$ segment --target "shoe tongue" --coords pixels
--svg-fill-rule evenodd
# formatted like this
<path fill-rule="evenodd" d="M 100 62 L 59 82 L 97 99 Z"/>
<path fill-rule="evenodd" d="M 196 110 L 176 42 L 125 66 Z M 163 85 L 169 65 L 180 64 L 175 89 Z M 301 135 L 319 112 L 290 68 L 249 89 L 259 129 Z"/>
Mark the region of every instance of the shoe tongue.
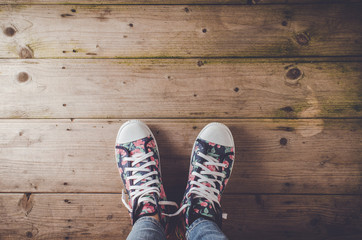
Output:
<path fill-rule="evenodd" d="M 154 194 L 146 194 L 141 198 L 146 199 L 138 204 L 138 200 L 137 198 L 137 202 L 134 203 L 134 209 L 133 210 L 134 216 L 133 218 L 134 222 L 138 219 L 143 216 L 149 216 L 158 213 L 158 205 L 146 200 L 147 198 L 151 199 L 155 202 L 157 203 L 157 199 Z M 133 144 L 137 147 L 130 152 L 130 156 L 136 156 L 140 154 L 148 154 L 147 147 L 154 147 L 155 145 L 154 141 L 153 139 L 147 142 L 145 139 L 142 139 L 138 141 Z M 136 183 L 135 186 L 140 186 L 153 179 L 142 179 L 142 180 Z M 142 176 L 150 172 L 148 171 L 140 171 L 135 174 L 135 176 Z M 142 166 L 148 162 L 149 161 L 142 161 L 137 164 L 133 166 L 137 168 Z M 152 171 L 153 170 L 150 165 L 146 168 Z M 156 186 L 156 183 L 149 186 L 148 187 Z M 151 157 L 152 160 L 155 157 Z"/>
<path fill-rule="evenodd" d="M 199 214 L 207 218 L 209 218 L 215 221 L 216 219 L 217 212 L 216 211 L 213 207 L 210 201 L 205 199 L 206 198 L 196 198 L 198 199 L 194 199 L 194 202 L 192 211 L 197 214 Z M 216 207 L 217 203 L 215 206 Z"/>

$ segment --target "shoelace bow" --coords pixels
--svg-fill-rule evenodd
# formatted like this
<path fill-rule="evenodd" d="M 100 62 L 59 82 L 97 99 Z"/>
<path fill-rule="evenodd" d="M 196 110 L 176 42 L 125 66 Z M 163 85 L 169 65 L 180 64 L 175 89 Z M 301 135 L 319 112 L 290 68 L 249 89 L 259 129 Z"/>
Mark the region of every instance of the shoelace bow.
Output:
<path fill-rule="evenodd" d="M 160 198 L 160 190 L 157 186 L 160 182 L 158 177 L 153 180 L 153 176 L 159 176 L 157 171 L 152 171 L 147 167 L 156 166 L 156 162 L 152 161 L 147 162 L 138 167 L 134 167 L 138 164 L 146 160 L 150 157 L 154 155 L 153 151 L 146 154 L 144 153 L 137 153 L 129 157 L 124 157 L 124 161 L 130 161 L 132 167 L 126 167 L 124 171 L 127 172 L 131 172 L 131 174 L 126 177 L 126 181 L 129 180 L 133 180 L 133 185 L 129 187 L 130 199 L 133 207 L 134 201 L 138 198 L 136 209 L 137 209 L 141 202 L 147 201 L 151 203 L 156 205 L 155 199 L 150 196 L 155 193 Z M 170 201 L 159 201 L 158 204 L 161 205 L 168 205 L 178 207 L 177 203 Z M 132 210 L 127 203 L 125 199 L 124 189 L 122 189 L 122 201 L 126 208 L 132 213 Z M 139 181 L 147 180 L 144 184 L 136 185 Z M 144 175 L 135 175 L 139 172 L 148 172 Z M 170 214 L 163 213 L 161 215 L 170 216 L 174 214 Z"/>

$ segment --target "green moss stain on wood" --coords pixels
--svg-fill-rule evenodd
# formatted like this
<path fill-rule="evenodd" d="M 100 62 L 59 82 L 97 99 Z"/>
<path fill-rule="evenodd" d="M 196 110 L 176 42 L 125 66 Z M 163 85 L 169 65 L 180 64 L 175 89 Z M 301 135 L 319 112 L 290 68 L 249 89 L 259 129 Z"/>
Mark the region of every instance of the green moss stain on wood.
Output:
<path fill-rule="evenodd" d="M 284 107 L 277 109 L 271 117 L 280 118 L 298 118 L 300 117 L 300 113 L 313 106 L 306 100 L 301 100 L 299 103 L 290 105 L 287 105 Z"/>

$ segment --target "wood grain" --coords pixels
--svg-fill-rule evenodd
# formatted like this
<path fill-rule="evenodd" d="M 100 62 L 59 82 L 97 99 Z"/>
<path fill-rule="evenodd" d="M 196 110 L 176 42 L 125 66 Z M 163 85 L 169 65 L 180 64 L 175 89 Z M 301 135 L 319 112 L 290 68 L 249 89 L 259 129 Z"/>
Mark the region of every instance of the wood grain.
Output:
<path fill-rule="evenodd" d="M 266 59 L 178 59 L 98 60 L 94 59 L 40 60 L 0 60 L 0 82 L 7 87 L 0 88 L 0 118 L 180 118 L 273 118 L 362 117 L 361 93 L 362 89 L 362 64 L 358 59 L 353 62 L 321 62 L 303 59 L 290 60 L 286 59 L 272 60 Z"/>
<path fill-rule="evenodd" d="M 251 193 L 293 193 L 358 194 L 362 194 L 361 176 L 362 164 L 361 143 L 362 127 L 361 120 L 314 119 L 306 120 L 261 120 L 256 119 L 230 120 L 221 121 L 230 127 L 235 139 L 236 151 L 236 160 L 233 175 L 226 190 L 228 194 Z M 117 131 L 123 121 L 113 120 L 57 120 L 0 120 L 0 188 L 2 192 L 107 192 L 120 193 L 122 187 L 114 156 L 114 144 Z M 174 200 L 180 199 L 186 184 L 190 156 L 193 143 L 198 133 L 210 120 L 171 120 L 155 119 L 146 121 L 156 136 L 160 149 L 163 174 L 166 190 Z"/>
<path fill-rule="evenodd" d="M 224 211 L 228 213 L 228 219 L 224 221 L 223 230 L 230 239 L 292 239 L 357 239 L 362 234 L 361 209 L 361 196 L 314 195 L 310 196 L 270 195 L 245 195 L 235 196 L 225 195 L 222 200 Z M 0 238 L 6 240 L 35 238 L 36 239 L 125 239 L 131 229 L 128 213 L 121 203 L 121 196 L 117 194 L 6 194 L 0 194 Z M 24 209 L 24 205 L 31 206 L 31 209 Z"/>
<path fill-rule="evenodd" d="M 168 0 L 0 0 L 0 4 L 100 4 L 98 5 L 107 4 L 139 4 L 143 5 L 156 4 L 178 5 L 183 4 L 224 4 L 243 5 L 247 4 L 251 5 L 258 4 L 297 4 L 306 3 L 310 4 L 327 3 L 352 3 L 361 2 L 361 0 L 180 0 L 176 1 Z"/>
<path fill-rule="evenodd" d="M 224 221 L 223 230 L 231 239 L 316 239 L 344 240 L 346 239 L 355 240 L 359 239 L 362 235 L 362 217 L 361 212 L 362 200 L 362 196 L 335 196 L 331 195 L 327 196 L 281 195 L 247 195 L 245 196 L 224 196 L 222 202 L 224 212 L 228 212 L 228 220 Z"/>
<path fill-rule="evenodd" d="M 215 5 L 195 5 L 191 6 L 179 5 L 147 5 L 142 6 L 126 5 L 2 5 L 0 13 L 1 26 L 4 34 L 0 34 L 0 58 L 155 58 L 184 57 L 245 57 L 316 56 L 358 56 L 362 54 L 362 25 L 361 4 L 341 4 L 301 5 L 293 5 L 225 6 Z"/>

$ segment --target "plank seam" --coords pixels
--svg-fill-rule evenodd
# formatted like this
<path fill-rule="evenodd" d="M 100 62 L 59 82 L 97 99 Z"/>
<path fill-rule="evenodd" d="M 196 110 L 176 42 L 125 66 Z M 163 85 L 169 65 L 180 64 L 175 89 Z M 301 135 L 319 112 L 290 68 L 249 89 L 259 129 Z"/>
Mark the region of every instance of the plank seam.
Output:
<path fill-rule="evenodd" d="M 341 196 L 361 196 L 362 198 L 362 193 L 233 193 L 229 194 L 224 192 L 223 196 L 230 196 L 251 195 L 270 195 L 291 196 Z M 51 195 L 64 195 L 68 194 L 81 195 L 120 195 L 123 193 L 119 192 L 0 192 L 0 195 L 11 194 L 28 194 Z"/>
<path fill-rule="evenodd" d="M 276 6 L 299 5 L 337 5 L 335 4 L 342 5 L 356 5 L 361 4 L 362 1 L 354 2 L 343 2 L 337 1 L 321 2 L 315 1 L 317 2 L 311 2 L 307 3 L 297 2 L 289 3 L 291 2 L 280 3 L 282 2 L 276 3 L 262 3 L 254 4 L 248 0 L 247 3 L 166 3 L 168 4 L 160 3 L 138 3 L 134 4 L 128 3 L 117 3 L 119 4 L 111 3 L 101 3 L 103 4 L 95 3 L 34 3 L 36 4 L 28 3 L 0 3 L 0 6 L 14 5 L 15 6 L 41 6 L 45 5 L 50 6 L 54 5 L 55 6 L 64 6 L 68 5 L 76 6 L 80 5 L 81 6 L 139 6 L 249 6 L 247 7 L 254 6 L 270 6 L 268 5 Z"/>
<path fill-rule="evenodd" d="M 227 120 L 311 120 L 315 119 L 328 120 L 332 119 L 339 120 L 357 120 L 362 119 L 362 115 L 361 117 L 324 117 L 302 118 L 291 118 L 274 117 L 276 118 L 270 117 L 246 117 L 242 118 L 238 117 L 232 118 L 234 117 L 229 117 L 225 118 L 221 117 L 184 117 L 180 118 L 174 117 L 176 118 L 152 117 L 146 118 L 134 117 L 130 116 L 132 117 L 124 118 L 74 118 L 70 117 L 66 118 L 1 118 L 0 116 L 0 121 L 11 120 L 68 120 L 72 121 L 77 120 L 106 120 L 113 121 L 122 120 L 120 121 L 133 119 L 146 120 L 196 120 L 210 120 L 214 119 Z"/>
<path fill-rule="evenodd" d="M 185 60 L 198 59 L 205 59 L 203 60 L 212 59 L 266 59 L 264 60 L 273 59 L 281 60 L 279 61 L 290 59 L 304 59 L 305 62 L 315 61 L 311 59 L 324 58 L 329 58 L 333 59 L 332 61 L 326 60 L 318 60 L 315 62 L 361 62 L 362 59 L 354 60 L 342 60 L 344 59 L 338 60 L 338 58 L 362 58 L 362 55 L 322 55 L 324 56 L 316 55 L 291 55 L 285 56 L 282 55 L 278 56 L 192 56 L 188 57 L 176 56 L 171 56 L 159 57 L 155 56 L 151 57 L 108 57 L 110 58 L 104 57 L 79 57 L 75 58 L 57 57 L 47 57 L 26 59 L 20 58 L 4 58 L 0 57 L 0 60 L 48 60 L 52 59 L 57 60 L 87 60 L 91 59 L 98 60 L 147 60 L 156 60 L 179 59 Z M 306 60 L 305 58 L 310 59 L 312 60 Z"/>

